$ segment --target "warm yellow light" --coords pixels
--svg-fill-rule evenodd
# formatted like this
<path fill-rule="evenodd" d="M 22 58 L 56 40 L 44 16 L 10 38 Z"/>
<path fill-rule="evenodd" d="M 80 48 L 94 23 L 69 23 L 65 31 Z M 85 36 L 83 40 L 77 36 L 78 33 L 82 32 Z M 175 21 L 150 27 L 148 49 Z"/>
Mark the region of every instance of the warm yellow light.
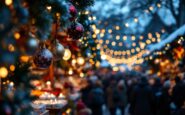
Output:
<path fill-rule="evenodd" d="M 151 11 L 154 10 L 154 9 L 151 5 L 149 8 Z"/>
<path fill-rule="evenodd" d="M 10 5 L 13 3 L 13 0 L 5 0 L 5 4 L 9 6 Z"/>
<path fill-rule="evenodd" d="M 159 38 L 158 37 L 157 42 L 160 42 L 162 40 Z"/>
<path fill-rule="evenodd" d="M 161 61 L 159 59 L 155 59 L 155 64 L 157 64 Z"/>
<path fill-rule="evenodd" d="M 162 5 L 158 3 L 157 6 L 158 7 L 160 8 L 161 6 Z"/>
<path fill-rule="evenodd" d="M 123 36 L 123 39 L 124 41 L 127 40 L 127 36 Z"/>
<path fill-rule="evenodd" d="M 20 59 L 22 62 L 28 62 L 29 60 L 29 56 L 21 56 Z"/>
<path fill-rule="evenodd" d="M 110 29 L 107 31 L 110 33 L 112 33 L 112 30 Z"/>
<path fill-rule="evenodd" d="M 122 55 L 125 55 L 127 53 L 124 51 L 123 50 Z"/>
<path fill-rule="evenodd" d="M 89 13 L 89 11 L 85 11 L 85 14 L 88 15 Z"/>
<path fill-rule="evenodd" d="M 69 75 L 72 75 L 73 73 L 73 71 L 71 67 L 68 72 Z"/>
<path fill-rule="evenodd" d="M 154 38 L 152 38 L 152 42 L 155 42 L 157 40 Z"/>
<path fill-rule="evenodd" d="M 109 44 L 109 40 L 106 40 L 106 44 Z"/>
<path fill-rule="evenodd" d="M 91 49 L 94 51 L 97 49 L 94 47 Z"/>
<path fill-rule="evenodd" d="M 101 55 L 101 59 L 104 60 L 108 57 L 105 55 Z"/>
<path fill-rule="evenodd" d="M 100 62 L 98 62 L 100 61 L 96 62 L 96 67 L 100 67 Z"/>
<path fill-rule="evenodd" d="M 96 25 L 93 25 L 91 26 L 94 31 L 96 29 Z"/>
<path fill-rule="evenodd" d="M 93 34 L 92 37 L 95 38 L 96 38 L 96 34 Z"/>
<path fill-rule="evenodd" d="M 15 83 L 11 82 L 8 84 L 12 87 L 15 85 L 13 84 Z"/>
<path fill-rule="evenodd" d="M 140 50 L 139 46 L 138 48 L 137 46 L 136 51 L 139 52 Z"/>
<path fill-rule="evenodd" d="M 101 45 L 99 44 L 97 44 L 97 49 L 100 49 L 101 47 Z"/>
<path fill-rule="evenodd" d="M 15 70 L 15 66 L 14 65 L 10 65 L 10 71 L 14 71 Z"/>
<path fill-rule="evenodd" d="M 103 29 L 102 28 L 101 33 L 105 33 L 105 29 Z"/>
<path fill-rule="evenodd" d="M 134 18 L 134 22 L 138 23 L 136 22 L 138 22 L 138 18 Z"/>
<path fill-rule="evenodd" d="M 104 37 L 104 33 L 101 33 L 100 36 L 101 38 Z"/>
<path fill-rule="evenodd" d="M 60 13 L 56 13 L 56 16 L 59 17 L 60 17 Z"/>
<path fill-rule="evenodd" d="M 98 34 L 100 33 L 100 30 L 98 29 L 96 29 L 95 33 Z"/>
<path fill-rule="evenodd" d="M 118 34 L 116 37 L 116 40 L 119 40 L 120 38 L 120 36 Z"/>
<path fill-rule="evenodd" d="M 116 44 L 116 42 L 112 42 L 112 46 L 115 46 Z"/>
<path fill-rule="evenodd" d="M 46 84 L 48 86 L 52 85 L 51 84 L 51 81 L 47 81 Z"/>
<path fill-rule="evenodd" d="M 157 72 L 157 76 L 161 76 L 161 72 Z"/>
<path fill-rule="evenodd" d="M 118 52 L 116 51 L 115 50 L 114 55 L 118 55 Z"/>
<path fill-rule="evenodd" d="M 132 41 L 133 41 L 137 38 L 134 36 L 131 37 Z"/>
<path fill-rule="evenodd" d="M 0 70 L 0 77 L 2 78 L 6 78 L 8 74 L 8 71 L 6 67 L 1 67 Z"/>
<path fill-rule="evenodd" d="M 20 40 L 20 33 L 16 32 L 15 34 L 14 32 L 14 38 L 18 40 L 19 38 Z"/>
<path fill-rule="evenodd" d="M 9 43 L 8 48 L 10 52 L 14 52 L 15 51 L 15 47 L 11 44 L 10 45 Z"/>
<path fill-rule="evenodd" d="M 86 62 L 85 61 L 83 57 L 78 57 L 77 59 L 77 63 L 80 65 L 82 65 Z"/>
<path fill-rule="evenodd" d="M 52 7 L 50 6 L 48 6 L 46 7 L 48 11 L 51 11 Z"/>
<path fill-rule="evenodd" d="M 147 44 L 151 44 L 151 41 L 149 40 L 146 41 Z"/>
<path fill-rule="evenodd" d="M 96 16 L 92 16 L 94 17 L 91 19 L 96 20 Z"/>
<path fill-rule="evenodd" d="M 90 17 L 87 19 L 92 20 L 92 18 Z"/>
<path fill-rule="evenodd" d="M 73 66 L 75 65 L 77 61 L 75 60 L 77 59 L 73 59 L 72 62 L 71 62 Z"/>
<path fill-rule="evenodd" d="M 135 49 L 131 49 L 131 52 L 134 53 L 135 53 Z"/>
<path fill-rule="evenodd" d="M 148 38 L 152 38 L 153 37 L 152 33 L 148 33 Z"/>
<path fill-rule="evenodd" d="M 66 61 L 70 59 L 71 57 L 71 51 L 69 49 L 65 49 L 64 52 L 63 60 L 64 59 Z"/>
<path fill-rule="evenodd" d="M 116 30 L 119 30 L 121 28 L 118 26 L 116 26 Z"/>
<path fill-rule="evenodd" d="M 115 66 L 114 68 L 113 66 L 113 71 L 119 71 L 119 68 Z"/>
<path fill-rule="evenodd" d="M 123 46 L 123 43 L 121 42 L 120 41 L 119 46 Z"/>
<path fill-rule="evenodd" d="M 135 47 L 136 45 L 136 43 L 132 43 L 132 46 Z"/>
<path fill-rule="evenodd" d="M 80 77 L 83 78 L 85 76 L 84 73 L 80 73 Z"/>
<path fill-rule="evenodd" d="M 99 41 L 100 44 L 103 44 L 104 41 L 101 39 Z"/>
<path fill-rule="evenodd" d="M 129 55 L 131 54 L 129 50 L 126 51 L 128 56 Z"/>
<path fill-rule="evenodd" d="M 157 38 L 160 38 L 160 35 L 157 31 L 156 34 Z"/>
<path fill-rule="evenodd" d="M 141 40 L 145 37 L 142 36 L 140 36 L 140 40 Z"/>

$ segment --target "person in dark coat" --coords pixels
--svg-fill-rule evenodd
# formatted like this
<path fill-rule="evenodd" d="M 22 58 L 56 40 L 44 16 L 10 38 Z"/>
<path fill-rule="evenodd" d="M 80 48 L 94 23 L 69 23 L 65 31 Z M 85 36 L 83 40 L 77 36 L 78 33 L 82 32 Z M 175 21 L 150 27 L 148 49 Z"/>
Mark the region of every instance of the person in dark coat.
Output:
<path fill-rule="evenodd" d="M 161 102 L 160 104 L 162 93 L 162 86 L 163 88 L 160 78 L 156 77 L 158 78 L 155 78 L 154 85 L 152 86 L 152 90 L 154 97 L 154 106 L 155 112 L 154 110 L 155 114 L 155 115 L 159 115 L 161 108 L 160 110 L 160 106 Z"/>
<path fill-rule="evenodd" d="M 135 87 L 131 98 L 131 104 L 133 107 L 132 115 L 153 115 L 153 99 L 152 90 L 150 86 L 149 87 L 148 82 L 146 78 L 147 77 L 142 77 L 139 84 Z"/>
<path fill-rule="evenodd" d="M 102 90 L 102 85 L 101 81 L 97 80 L 89 95 L 90 106 L 88 107 L 92 110 L 92 114 L 95 115 L 103 115 L 102 106 L 105 102 L 104 93 L 103 88 Z"/>
<path fill-rule="evenodd" d="M 164 83 L 162 90 L 162 94 L 159 101 L 160 102 L 158 106 L 159 106 L 158 109 L 159 107 L 159 111 L 157 115 L 171 115 L 170 102 L 171 104 L 171 97 L 169 93 L 170 85 L 170 81 L 169 83 L 168 81 Z"/>
<path fill-rule="evenodd" d="M 136 79 L 131 79 L 133 80 L 128 81 L 128 88 L 127 93 L 128 99 L 128 103 L 130 103 L 129 109 L 129 113 L 132 115 L 133 113 L 132 114 L 134 107 L 133 109 L 133 105 L 131 103 L 132 100 L 131 99 L 134 89 L 137 85 L 138 84 L 138 80 L 135 78 Z"/>
<path fill-rule="evenodd" d="M 89 95 L 91 90 L 92 90 L 93 86 L 92 82 L 89 80 L 87 81 L 87 85 L 81 89 L 81 93 L 82 95 L 81 96 L 82 100 L 85 104 L 86 105 L 89 107 L 90 105 Z"/>
<path fill-rule="evenodd" d="M 112 79 L 109 80 L 111 80 L 109 85 L 106 90 L 107 100 L 107 106 L 109 110 L 110 114 L 111 115 L 116 115 L 116 111 L 117 103 L 119 100 L 119 96 L 118 91 L 116 85 L 116 81 L 113 77 Z"/>
<path fill-rule="evenodd" d="M 181 108 L 184 104 L 185 100 L 185 85 L 180 78 L 181 77 L 176 77 L 175 80 L 176 84 L 173 89 L 172 94 L 172 100 L 176 106 L 177 112 L 180 108 L 181 110 Z"/>
<path fill-rule="evenodd" d="M 117 107 L 121 110 L 121 115 L 124 115 L 125 111 L 125 107 L 127 106 L 127 92 L 126 94 L 127 90 L 124 80 L 120 80 L 118 83 L 118 86 L 117 87 L 119 99 L 117 103 Z"/>

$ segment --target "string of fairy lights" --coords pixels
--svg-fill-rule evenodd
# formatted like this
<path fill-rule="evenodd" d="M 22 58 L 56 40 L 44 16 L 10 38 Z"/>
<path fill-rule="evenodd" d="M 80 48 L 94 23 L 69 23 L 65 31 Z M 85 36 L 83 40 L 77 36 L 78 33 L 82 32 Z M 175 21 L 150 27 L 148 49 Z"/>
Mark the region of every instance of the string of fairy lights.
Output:
<path fill-rule="evenodd" d="M 161 31 L 155 32 L 149 32 L 148 34 L 144 35 L 140 35 L 116 34 L 123 28 L 129 28 L 130 26 L 130 22 L 124 22 L 122 26 L 120 25 L 111 25 L 111 27 L 110 28 L 104 28 L 106 27 L 108 27 L 108 22 L 106 21 L 104 22 L 100 21 L 99 20 L 98 25 L 104 24 L 104 27 L 103 29 L 102 27 L 101 29 L 94 24 L 92 25 L 91 26 L 94 31 L 94 34 L 91 36 L 94 38 L 100 38 L 95 42 L 99 45 L 97 45 L 97 49 L 100 49 L 101 58 L 104 60 L 107 60 L 111 65 L 124 64 L 130 66 L 134 64 L 141 64 L 144 62 L 145 58 L 143 58 L 143 55 L 151 53 L 146 49 L 147 45 L 160 42 L 161 40 L 161 38 L 165 37 L 162 35 L 167 35 L 166 30 L 164 29 L 159 30 Z M 160 4 L 159 2 L 152 5 L 145 9 L 144 12 L 150 15 L 150 13 L 154 13 L 156 10 L 161 8 L 162 6 L 163 8 L 163 4 L 160 0 Z M 130 18 L 133 22 L 138 24 L 140 20 L 139 21 L 139 17 L 132 17 L 134 18 Z M 95 20 L 98 18 L 95 16 L 91 16 L 93 17 L 89 17 L 89 20 Z"/>

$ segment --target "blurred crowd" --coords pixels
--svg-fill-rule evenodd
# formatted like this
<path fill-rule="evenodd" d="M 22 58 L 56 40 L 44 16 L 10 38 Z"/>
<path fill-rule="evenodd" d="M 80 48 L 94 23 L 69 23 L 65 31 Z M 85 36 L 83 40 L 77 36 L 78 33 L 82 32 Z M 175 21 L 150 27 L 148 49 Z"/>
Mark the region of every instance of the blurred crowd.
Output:
<path fill-rule="evenodd" d="M 150 77 L 142 75 L 134 76 L 135 77 L 124 76 L 123 74 L 108 72 L 103 75 L 96 73 L 86 77 L 85 83 L 82 84 L 81 95 L 82 93 L 81 101 L 77 105 L 77 109 L 84 107 L 89 108 L 89 110 L 83 113 L 79 113 L 79 115 L 103 115 L 103 111 L 102 106 L 106 106 L 107 110 L 109 111 L 110 115 L 116 115 L 117 110 L 121 110 L 121 115 L 127 115 L 125 114 L 134 115 L 185 115 L 185 80 L 182 76 L 178 76 L 171 78 L 166 77 L 162 79 L 158 77 Z M 127 113 L 125 112 L 127 108 Z"/>

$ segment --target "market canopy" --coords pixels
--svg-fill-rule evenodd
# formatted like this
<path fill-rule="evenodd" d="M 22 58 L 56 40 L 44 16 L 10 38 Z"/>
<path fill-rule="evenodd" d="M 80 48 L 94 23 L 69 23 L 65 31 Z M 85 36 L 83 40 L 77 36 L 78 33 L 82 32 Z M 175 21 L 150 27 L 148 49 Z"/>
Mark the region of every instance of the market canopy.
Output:
<path fill-rule="evenodd" d="M 147 49 L 148 49 L 150 53 L 154 52 L 154 51 L 162 49 L 164 47 L 166 46 L 164 45 L 171 43 L 172 42 L 177 38 L 179 38 L 177 37 L 185 34 L 185 25 L 182 26 L 171 34 L 165 39 L 158 43 L 154 44 L 148 45 Z"/>

